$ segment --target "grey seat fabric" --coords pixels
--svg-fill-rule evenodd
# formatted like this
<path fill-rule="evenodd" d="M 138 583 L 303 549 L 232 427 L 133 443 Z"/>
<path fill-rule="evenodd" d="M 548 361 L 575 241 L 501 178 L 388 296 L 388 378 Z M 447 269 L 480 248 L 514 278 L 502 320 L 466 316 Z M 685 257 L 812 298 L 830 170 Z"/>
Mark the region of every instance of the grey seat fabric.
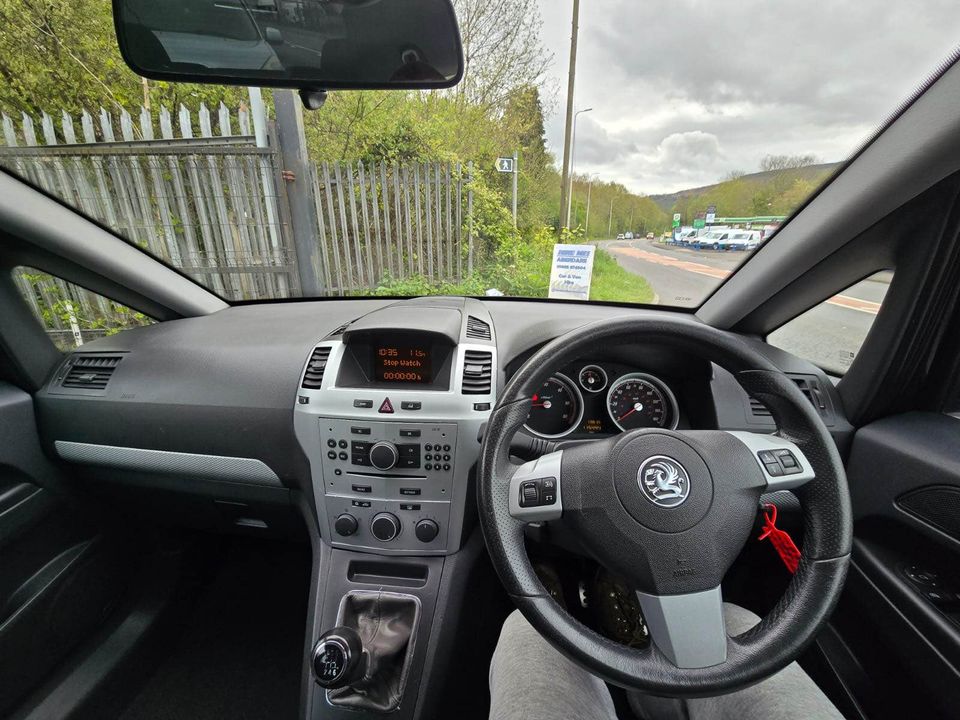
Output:
<path fill-rule="evenodd" d="M 547 643 L 519 612 L 515 611 L 506 619 L 490 667 L 491 720 L 557 720 L 563 718 L 576 718 L 584 720 L 616 720 L 617 716 L 606 684 L 566 658 Z M 755 686 L 728 695 L 684 701 L 631 694 L 630 704 L 637 716 L 645 720 L 797 720 L 842 720 L 842 716 L 799 665 L 793 662 L 782 671 Z M 724 604 L 724 612 L 728 635 L 738 635 L 758 623 L 761 618 L 736 605 Z"/>

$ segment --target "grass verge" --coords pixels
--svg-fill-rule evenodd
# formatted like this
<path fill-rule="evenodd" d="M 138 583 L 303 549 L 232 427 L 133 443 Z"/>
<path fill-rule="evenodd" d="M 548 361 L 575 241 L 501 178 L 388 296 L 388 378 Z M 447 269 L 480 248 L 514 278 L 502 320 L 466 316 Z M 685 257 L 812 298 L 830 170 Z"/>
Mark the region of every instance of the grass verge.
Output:
<path fill-rule="evenodd" d="M 655 293 L 645 278 L 631 273 L 618 264 L 614 257 L 606 251 L 598 248 L 595 255 L 591 288 L 590 299 L 594 301 L 623 302 L 651 304 L 655 297 Z"/>

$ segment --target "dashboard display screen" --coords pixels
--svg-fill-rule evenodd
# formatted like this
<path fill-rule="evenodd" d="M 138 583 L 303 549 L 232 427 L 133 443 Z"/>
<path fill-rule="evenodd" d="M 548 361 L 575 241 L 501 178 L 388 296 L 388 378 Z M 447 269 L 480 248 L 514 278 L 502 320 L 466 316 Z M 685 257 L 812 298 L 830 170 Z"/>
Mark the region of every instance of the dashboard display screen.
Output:
<path fill-rule="evenodd" d="M 429 348 L 407 345 L 391 345 L 387 346 L 373 345 L 373 364 L 375 381 L 387 383 L 399 383 L 426 384 L 432 382 L 432 354 Z"/>

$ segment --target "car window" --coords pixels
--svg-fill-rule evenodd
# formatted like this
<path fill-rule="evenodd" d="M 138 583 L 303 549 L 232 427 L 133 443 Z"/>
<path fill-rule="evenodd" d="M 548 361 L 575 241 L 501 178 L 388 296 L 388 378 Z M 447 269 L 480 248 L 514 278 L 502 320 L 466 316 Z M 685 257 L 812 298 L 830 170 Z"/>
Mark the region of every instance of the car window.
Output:
<path fill-rule="evenodd" d="M 836 3 L 829 13 L 810 3 L 788 3 L 770 13 L 730 0 L 712 15 L 690 2 L 594 0 L 581 10 L 572 118 L 565 114 L 571 17 L 555 0 L 453 0 L 467 60 L 462 82 L 447 91 L 332 91 L 318 111 L 302 111 L 292 90 L 168 82 L 142 78 L 127 67 L 118 49 L 111 8 L 107 0 L 8 1 L 10 11 L 0 13 L 0 167 L 52 195 L 231 302 L 341 296 L 488 295 L 643 303 L 695 309 L 761 245 L 736 242 L 736 253 L 716 253 L 733 229 L 757 228 L 767 241 L 955 48 L 960 16 L 951 3 L 920 0 L 916 11 L 895 13 L 857 3 Z M 259 20 L 278 15 L 340 43 L 348 9 L 376 2 L 129 0 L 137 15 L 160 33 L 169 52 L 190 54 L 200 27 L 216 22 L 218 56 L 266 67 L 299 44 L 299 34 L 260 35 Z M 550 281 L 566 254 L 553 252 L 556 244 L 593 245 L 596 260 L 575 294 Z M 778 48 L 775 73 L 765 53 L 719 53 L 731 36 L 776 37 L 792 27 L 791 41 Z M 681 58 L 673 50 L 677 36 L 691 39 Z M 635 27 L 660 28 L 637 43 Z"/>
<path fill-rule="evenodd" d="M 153 319 L 126 306 L 39 270 L 21 266 L 13 270 L 14 280 L 34 314 L 56 346 L 66 352 L 95 339 L 114 334 L 129 328 L 153 324 Z"/>
<path fill-rule="evenodd" d="M 838 375 L 844 374 L 855 359 L 869 332 L 887 294 L 893 275 L 891 271 L 882 271 L 868 277 L 826 300 L 790 321 L 768 335 L 767 340 L 770 344 L 811 361 L 828 372 Z"/>

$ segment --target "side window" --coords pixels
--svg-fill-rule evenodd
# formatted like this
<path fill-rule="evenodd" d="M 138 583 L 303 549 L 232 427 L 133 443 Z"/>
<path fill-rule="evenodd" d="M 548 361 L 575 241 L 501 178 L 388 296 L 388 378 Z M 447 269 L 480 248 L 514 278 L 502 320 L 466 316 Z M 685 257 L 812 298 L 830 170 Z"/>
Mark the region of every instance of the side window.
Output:
<path fill-rule="evenodd" d="M 14 280 L 39 321 L 59 349 L 69 351 L 89 341 L 119 332 L 128 328 L 153 324 L 152 319 L 121 304 L 36 269 L 25 267 L 18 267 L 13 270 Z"/>
<path fill-rule="evenodd" d="M 779 348 L 810 361 L 829 372 L 838 375 L 844 374 L 849 368 L 866 338 L 889 288 L 893 273 L 889 271 L 881 271 L 853 285 L 793 319 L 768 335 L 767 342 Z"/>

